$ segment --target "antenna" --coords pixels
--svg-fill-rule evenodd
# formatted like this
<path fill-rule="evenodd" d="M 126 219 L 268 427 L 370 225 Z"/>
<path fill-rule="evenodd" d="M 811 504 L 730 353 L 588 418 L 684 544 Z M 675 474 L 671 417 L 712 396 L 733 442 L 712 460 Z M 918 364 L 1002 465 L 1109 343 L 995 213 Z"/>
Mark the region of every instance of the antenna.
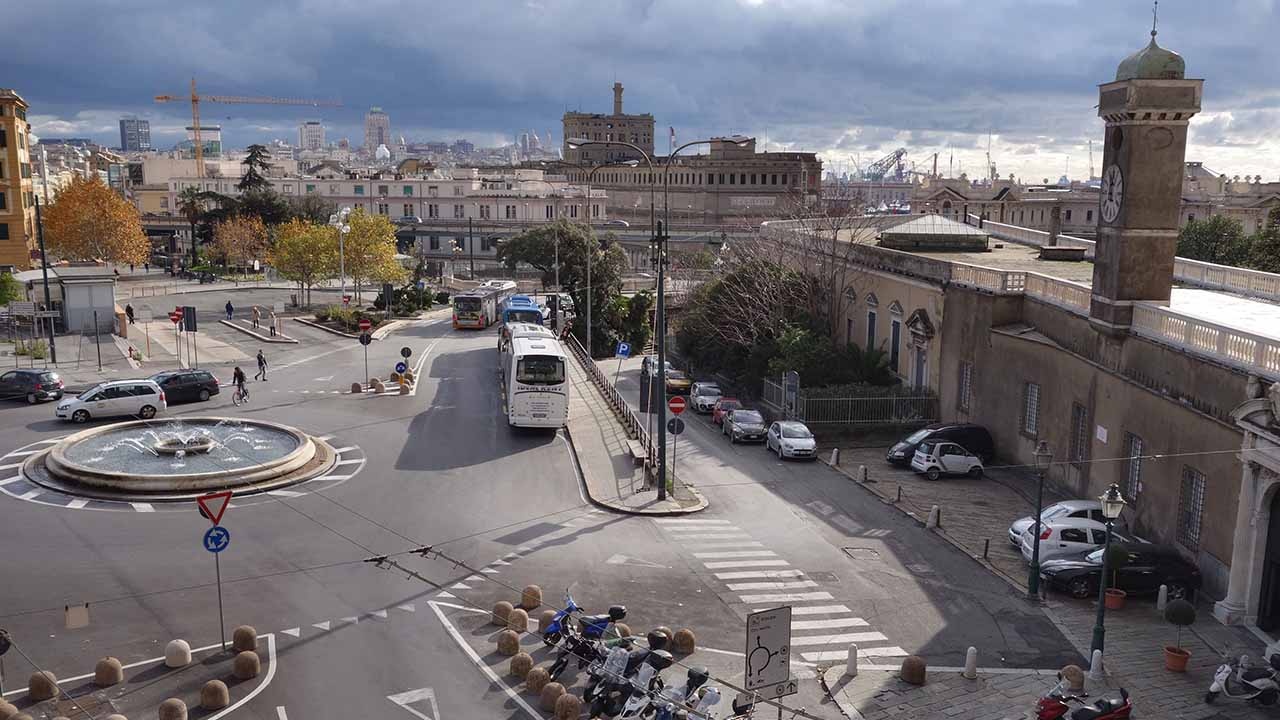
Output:
<path fill-rule="evenodd" d="M 1158 12 L 1158 0 L 1153 0 L 1153 22 L 1151 34 L 1153 41 L 1157 34 Z"/>
<path fill-rule="evenodd" d="M 990 149 L 991 151 L 991 133 L 989 130 L 988 136 L 988 140 L 986 154 L 986 162 L 988 179 L 994 181 L 995 179 L 993 175 Z"/>
<path fill-rule="evenodd" d="M 1093 160 L 1092 147 L 1092 139 L 1088 140 L 1089 154 L 1089 179 L 1091 180 L 1095 179 L 1094 164 Z"/>

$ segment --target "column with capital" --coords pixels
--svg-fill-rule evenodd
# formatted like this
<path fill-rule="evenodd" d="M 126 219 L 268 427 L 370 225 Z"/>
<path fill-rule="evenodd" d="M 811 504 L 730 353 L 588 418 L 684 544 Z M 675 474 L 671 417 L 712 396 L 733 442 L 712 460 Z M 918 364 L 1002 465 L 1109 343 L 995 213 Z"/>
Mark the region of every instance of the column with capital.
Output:
<path fill-rule="evenodd" d="M 1226 625 L 1242 624 L 1247 613 L 1251 571 L 1254 565 L 1255 539 L 1258 533 L 1257 525 L 1257 493 L 1261 470 L 1260 466 L 1245 460 L 1239 491 L 1227 596 L 1214 604 L 1213 616 Z M 1254 435 L 1246 433 L 1244 450 L 1249 451 L 1256 442 Z"/>

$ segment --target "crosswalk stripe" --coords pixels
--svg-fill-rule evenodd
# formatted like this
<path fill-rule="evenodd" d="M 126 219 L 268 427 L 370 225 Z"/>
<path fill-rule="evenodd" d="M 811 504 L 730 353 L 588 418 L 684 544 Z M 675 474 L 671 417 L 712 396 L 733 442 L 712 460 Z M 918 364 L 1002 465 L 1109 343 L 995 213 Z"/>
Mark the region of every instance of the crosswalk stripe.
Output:
<path fill-rule="evenodd" d="M 84 507 L 88 505 L 89 501 L 88 499 L 81 498 L 77 498 L 69 503 L 66 507 L 72 509 L 79 509 Z"/>
<path fill-rule="evenodd" d="M 691 525 L 695 524 L 718 525 L 727 525 L 732 523 L 727 520 L 704 519 L 656 518 L 654 522 L 665 525 Z"/>
<path fill-rule="evenodd" d="M 18 495 L 19 499 L 24 500 L 30 500 L 44 493 L 42 489 L 33 489 L 19 496 Z"/>
<path fill-rule="evenodd" d="M 741 529 L 735 526 L 726 525 L 706 526 L 665 526 L 664 529 L 674 533 L 678 532 L 682 533 L 687 532 L 725 532 L 744 533 Z"/>
<path fill-rule="evenodd" d="M 846 645 L 850 643 L 881 642 L 888 640 L 883 634 L 878 632 L 863 632 L 861 633 L 849 633 L 829 635 L 809 636 L 793 636 L 791 640 L 792 646 L 837 645 Z"/>
<path fill-rule="evenodd" d="M 357 448 L 354 446 L 348 446 L 344 447 L 335 449 L 334 452 L 338 454 L 352 450 Z"/>
<path fill-rule="evenodd" d="M 733 548 L 760 548 L 764 547 L 764 543 L 757 541 L 738 541 L 734 542 L 706 542 L 698 543 L 698 547 L 703 549 L 718 550 L 727 550 Z"/>
<path fill-rule="evenodd" d="M 796 569 L 789 569 L 785 570 L 767 570 L 747 571 L 725 572 L 715 574 L 716 578 L 722 580 L 729 580 L 759 578 L 788 578 L 801 577 L 804 575 L 803 571 Z"/>
<path fill-rule="evenodd" d="M 784 567 L 790 564 L 787 560 L 778 559 L 774 560 L 736 560 L 709 562 L 703 564 L 708 569 L 740 568 L 747 567 Z"/>
<path fill-rule="evenodd" d="M 129 504 L 138 512 L 154 512 L 154 507 L 148 503 L 144 503 L 137 502 Z"/>
<path fill-rule="evenodd" d="M 761 603 L 792 602 L 798 602 L 834 599 L 830 592 L 820 591 L 805 593 L 780 593 L 743 595 L 739 596 L 741 601 L 746 604 Z"/>
<path fill-rule="evenodd" d="M 821 615 L 851 613 L 851 611 L 846 605 L 822 605 L 820 606 L 798 606 L 792 608 L 792 615 Z M 758 612 L 758 609 L 753 612 Z"/>
<path fill-rule="evenodd" d="M 798 589 L 810 587 L 818 587 L 818 582 L 811 580 L 804 580 L 802 581 L 780 582 L 755 582 L 727 584 L 728 589 L 735 592 L 747 590 L 785 590 Z"/>
<path fill-rule="evenodd" d="M 24 475 L 15 475 L 15 476 L 8 478 L 4 480 L 0 481 L 0 486 L 7 485 L 24 479 Z"/>
<path fill-rule="evenodd" d="M 905 657 L 908 653 L 900 647 L 894 646 L 885 646 L 887 647 L 863 648 L 859 647 L 858 654 L 860 658 L 875 657 Z M 803 660 L 810 662 L 838 661 L 847 659 L 847 650 L 840 651 L 827 651 L 802 653 Z"/>
<path fill-rule="evenodd" d="M 851 617 L 849 618 L 840 618 L 825 620 L 813 620 L 803 621 L 793 620 L 791 626 L 793 631 L 800 630 L 813 630 L 832 629 L 844 627 L 866 627 L 870 624 L 862 618 Z"/>
<path fill-rule="evenodd" d="M 680 541 L 697 540 L 724 540 L 737 539 L 746 540 L 751 537 L 745 533 L 705 533 L 699 534 L 681 535 L 675 539 Z"/>
<path fill-rule="evenodd" d="M 731 551 L 709 552 L 697 552 L 693 553 L 694 557 L 699 559 L 724 558 L 777 557 L 776 552 L 764 550 L 762 551 Z"/>

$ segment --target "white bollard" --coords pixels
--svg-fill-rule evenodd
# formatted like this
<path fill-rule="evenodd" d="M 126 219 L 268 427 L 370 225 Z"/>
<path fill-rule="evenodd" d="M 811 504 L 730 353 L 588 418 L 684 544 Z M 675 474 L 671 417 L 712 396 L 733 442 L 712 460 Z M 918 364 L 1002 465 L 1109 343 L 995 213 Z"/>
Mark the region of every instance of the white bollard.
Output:
<path fill-rule="evenodd" d="M 830 465 L 835 466 L 839 466 L 839 448 L 832 448 L 830 461 Z"/>
<path fill-rule="evenodd" d="M 1094 650 L 1092 654 L 1089 675 L 1089 679 L 1095 681 L 1101 681 L 1105 679 L 1103 665 L 1103 654 L 1101 650 Z"/>
<path fill-rule="evenodd" d="M 859 481 L 864 482 L 864 483 L 868 481 L 868 471 L 866 465 L 859 465 L 858 477 Z"/>
<path fill-rule="evenodd" d="M 976 679 L 977 673 L 978 652 L 976 647 L 970 646 L 967 650 L 963 676 L 967 679 Z"/>
<path fill-rule="evenodd" d="M 929 512 L 926 524 L 926 527 L 932 529 L 940 526 L 940 507 L 937 505 L 933 505 Z"/>
<path fill-rule="evenodd" d="M 1157 611 L 1163 613 L 1168 601 L 1168 589 L 1166 584 L 1162 584 L 1159 588 L 1157 603 L 1156 607 Z"/>
<path fill-rule="evenodd" d="M 845 674 L 846 677 L 856 677 L 858 672 L 858 648 L 857 644 L 851 643 L 848 648 L 848 653 Z"/>

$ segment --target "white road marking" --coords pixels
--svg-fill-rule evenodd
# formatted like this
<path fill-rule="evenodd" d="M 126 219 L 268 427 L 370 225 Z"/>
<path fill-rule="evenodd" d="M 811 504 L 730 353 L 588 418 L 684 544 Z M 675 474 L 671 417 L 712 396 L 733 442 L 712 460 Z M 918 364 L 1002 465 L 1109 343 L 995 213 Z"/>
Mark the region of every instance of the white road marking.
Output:
<path fill-rule="evenodd" d="M 764 547 L 764 543 L 757 541 L 738 541 L 734 542 L 704 542 L 698 543 L 698 548 L 711 549 L 723 549 L 736 548 L 753 547 L 757 548 Z"/>
<path fill-rule="evenodd" d="M 24 475 L 17 475 L 10 478 L 0 481 L 0 486 L 7 485 L 24 479 Z"/>
<path fill-rule="evenodd" d="M 429 687 L 388 696 L 386 698 L 422 720 L 440 720 L 438 707 L 433 689 Z M 408 706 L 413 702 L 425 701 L 431 706 L 431 715 L 424 714 Z"/>
<path fill-rule="evenodd" d="M 357 616 L 349 616 L 341 618 L 341 622 L 348 624 L 358 624 L 359 620 Z"/>
<path fill-rule="evenodd" d="M 332 435 L 323 435 L 319 436 L 320 439 L 326 441 L 326 442 L 331 440 L 336 436 Z"/>
<path fill-rule="evenodd" d="M 759 582 L 739 583 L 727 584 L 728 589 L 735 592 L 749 590 L 784 590 L 799 589 L 818 586 L 818 582 L 811 580 L 801 580 L 803 581 L 779 582 Z"/>
<path fill-rule="evenodd" d="M 276 708 L 277 716 L 278 720 L 288 720 L 287 714 L 284 706 L 277 706 Z"/>
<path fill-rule="evenodd" d="M 331 474 L 312 479 L 315 480 L 346 480 L 351 478 L 355 474 L 339 475 Z"/>
<path fill-rule="evenodd" d="M 326 631 L 330 630 L 330 621 L 324 621 L 322 622 L 313 624 L 313 626 L 321 630 Z"/>
<path fill-rule="evenodd" d="M 19 496 L 18 495 L 18 499 L 23 500 L 30 500 L 44 493 L 42 489 L 33 489 Z"/>
<path fill-rule="evenodd" d="M 22 456 L 34 454 L 41 451 L 39 450 L 22 450 L 18 451 L 9 452 L 8 456 Z"/>
<path fill-rule="evenodd" d="M 718 532 L 745 533 L 739 527 L 725 525 L 723 526 L 667 526 L 663 528 L 666 530 L 674 533 L 693 532 Z M 683 535 L 678 537 L 687 537 Z"/>
<path fill-rule="evenodd" d="M 130 503 L 133 508 L 138 512 L 146 513 L 155 511 L 153 506 L 148 503 L 144 503 L 136 502 L 134 503 Z"/>
<path fill-rule="evenodd" d="M 416 380 L 409 392 L 410 397 L 416 396 L 418 389 L 422 384 L 421 373 L 421 368 L 439 340 L 437 339 L 430 344 L 423 352 L 413 369 L 413 374 Z"/>
<path fill-rule="evenodd" d="M 312 380 L 318 382 L 327 382 L 332 380 L 334 376 L 330 375 L 331 376 L 317 377 Z"/>
<path fill-rule="evenodd" d="M 302 496 L 304 493 L 288 490 L 278 490 L 268 491 L 266 494 L 279 497 L 293 498 Z"/>
<path fill-rule="evenodd" d="M 349 451 L 357 449 L 355 446 L 345 446 L 347 447 L 338 448 L 334 450 L 335 453 L 340 454 Z"/>
<path fill-rule="evenodd" d="M 281 633 L 292 636 L 296 638 L 300 637 L 301 630 L 299 626 L 294 628 L 286 629 Z"/>
<path fill-rule="evenodd" d="M 306 389 L 299 391 L 301 394 L 309 394 L 310 392 L 310 390 L 304 390 Z"/>
<path fill-rule="evenodd" d="M 434 596 L 440 598 L 456 598 L 456 596 L 446 591 L 441 591 Z"/>
<path fill-rule="evenodd" d="M 693 553 L 695 558 L 703 559 L 706 558 L 740 558 L 763 557 L 777 557 L 777 553 L 772 551 L 763 550 L 761 551 L 734 551 L 712 552 L 697 552 Z"/>
<path fill-rule="evenodd" d="M 88 505 L 89 501 L 90 500 L 82 498 L 78 498 L 67 504 L 66 508 L 75 509 L 79 509 L 84 507 Z"/>
<path fill-rule="evenodd" d="M 833 629 L 845 627 L 865 627 L 870 626 L 868 622 L 861 618 L 852 617 L 850 618 L 840 618 L 825 620 L 815 620 L 801 621 L 793 620 L 791 624 L 792 630 L 814 630 Z"/>
<path fill-rule="evenodd" d="M 804 572 L 797 569 L 788 569 L 786 570 L 768 570 L 746 571 L 724 572 L 715 574 L 716 578 L 722 580 L 731 580 L 761 578 L 787 578 L 804 577 Z"/>
<path fill-rule="evenodd" d="M 682 535 L 674 539 L 681 541 L 700 540 L 727 540 L 736 539 L 747 540 L 751 537 L 745 533 L 705 533 L 703 534 L 698 534 Z"/>
<path fill-rule="evenodd" d="M 862 633 L 851 633 L 814 636 L 793 636 L 791 640 L 792 646 L 835 645 L 847 646 L 849 643 L 882 642 L 888 639 L 880 632 L 864 632 Z"/>
<path fill-rule="evenodd" d="M 363 462 L 363 458 L 359 458 L 355 459 L 350 459 L 340 460 L 334 464 L 338 466 Z"/>
<path fill-rule="evenodd" d="M 498 571 L 491 568 L 486 567 L 481 569 L 481 573 L 492 574 L 498 574 Z"/>
<path fill-rule="evenodd" d="M 383 609 L 381 610 L 376 610 L 369 613 L 374 616 L 385 620 L 388 616 L 387 610 Z"/>
<path fill-rule="evenodd" d="M 792 608 L 792 615 L 821 615 L 850 613 L 851 611 L 846 605 L 823 605 L 821 606 L 798 606 Z M 761 610 L 753 610 L 753 612 L 758 612 Z"/>
<path fill-rule="evenodd" d="M 476 652 L 465 640 L 457 629 L 434 602 L 429 603 L 446 630 L 456 643 L 491 682 L 503 688 L 504 692 L 532 718 L 540 718 L 544 716 L 532 707 L 520 694 L 511 687 L 488 666 L 482 660 Z M 25 693 L 25 688 L 20 691 Z"/>
<path fill-rule="evenodd" d="M 828 600 L 834 600 L 830 592 L 821 591 L 806 593 L 788 593 L 745 595 L 740 596 L 741 601 L 748 604 L 759 603 L 798 602 Z"/>
<path fill-rule="evenodd" d="M 507 561 L 500 559 L 496 560 L 491 564 L 496 565 L 509 565 L 511 564 Z"/>
<path fill-rule="evenodd" d="M 454 584 L 449 587 L 449 589 L 460 589 L 467 590 L 471 589 L 470 586 L 460 582 Z"/>
<path fill-rule="evenodd" d="M 414 604 L 402 604 L 397 606 L 399 610 L 400 609 L 409 612 L 415 612 L 416 608 Z"/>
<path fill-rule="evenodd" d="M 338 352 L 355 350 L 355 345 L 348 346 L 344 346 L 333 349 L 291 362 L 286 364 L 273 366 L 273 372 L 277 372 L 284 369 L 309 362 Z"/>
<path fill-rule="evenodd" d="M 23 463 L 13 463 L 9 464 L 0 465 L 0 470 L 13 468 L 20 467 Z"/>
<path fill-rule="evenodd" d="M 704 519 L 656 518 L 654 522 L 668 526 L 675 525 L 711 524 L 722 525 L 728 525 L 732 522 L 727 520 Z"/>
<path fill-rule="evenodd" d="M 479 575 L 473 575 L 465 578 L 466 581 L 475 582 L 483 581 L 485 579 Z"/>
<path fill-rule="evenodd" d="M 780 559 L 774 560 L 735 560 L 711 562 L 704 563 L 704 566 L 708 569 L 739 568 L 748 567 L 783 567 L 791 565 L 788 561 Z"/>
<path fill-rule="evenodd" d="M 860 647 L 858 651 L 859 658 L 870 657 L 905 657 L 908 653 L 900 647 L 894 646 L 887 646 L 864 649 Z M 847 659 L 847 650 L 829 651 L 801 653 L 804 659 L 811 662 L 834 661 L 841 661 Z"/>
<path fill-rule="evenodd" d="M 55 443 L 60 442 L 61 438 L 55 438 L 51 439 L 44 439 L 35 441 L 33 444 L 51 444 Z"/>

